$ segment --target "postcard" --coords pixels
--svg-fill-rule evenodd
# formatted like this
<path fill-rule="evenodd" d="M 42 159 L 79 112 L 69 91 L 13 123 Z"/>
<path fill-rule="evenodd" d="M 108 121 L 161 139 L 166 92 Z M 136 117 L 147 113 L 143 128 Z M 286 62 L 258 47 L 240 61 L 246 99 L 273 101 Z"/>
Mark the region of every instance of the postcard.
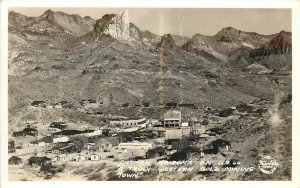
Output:
<path fill-rule="evenodd" d="M 294 7 L 188 7 L 160 7 L 144 6 L 136 7 L 128 5 L 114 7 L 110 6 L 50 6 L 9 6 L 2 13 L 7 19 L 7 74 L 7 98 L 3 100 L 7 102 L 7 129 L 5 157 L 1 162 L 7 164 L 7 178 L 9 182 L 29 181 L 40 182 L 73 181 L 87 182 L 92 181 L 166 181 L 170 182 L 183 181 L 203 182 L 220 181 L 276 181 L 291 182 L 295 177 L 293 171 L 294 148 L 292 144 L 295 126 L 292 122 L 295 113 L 292 109 L 295 97 L 292 83 L 295 53 L 293 16 Z"/>

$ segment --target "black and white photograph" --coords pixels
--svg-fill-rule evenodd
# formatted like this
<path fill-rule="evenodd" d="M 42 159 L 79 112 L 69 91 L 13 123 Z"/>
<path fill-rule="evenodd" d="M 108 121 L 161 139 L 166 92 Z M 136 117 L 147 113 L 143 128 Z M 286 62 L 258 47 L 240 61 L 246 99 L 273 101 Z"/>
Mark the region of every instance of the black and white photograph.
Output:
<path fill-rule="evenodd" d="M 293 99 L 292 82 L 293 58 L 292 8 L 230 8 L 198 7 L 194 8 L 166 7 L 61 7 L 54 6 L 40 7 L 20 7 L 14 6 L 7 9 L 7 102 L 8 110 L 7 134 L 8 158 L 2 161 L 8 163 L 8 181 L 214 181 L 292 181 L 293 143 L 292 105 Z"/>

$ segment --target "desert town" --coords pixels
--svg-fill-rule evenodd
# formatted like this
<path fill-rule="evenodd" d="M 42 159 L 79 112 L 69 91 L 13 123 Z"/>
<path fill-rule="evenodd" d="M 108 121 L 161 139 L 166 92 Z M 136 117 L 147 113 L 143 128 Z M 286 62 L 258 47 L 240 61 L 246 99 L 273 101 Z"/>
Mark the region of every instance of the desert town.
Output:
<path fill-rule="evenodd" d="M 246 128 L 236 123 L 241 118 L 250 118 L 254 122 L 261 122 L 269 115 L 268 110 L 270 106 L 270 102 L 263 100 L 256 100 L 249 104 L 243 103 L 235 107 L 220 109 L 213 109 L 210 107 L 200 108 L 194 104 L 178 104 L 175 102 L 170 102 L 155 108 L 161 108 L 164 112 L 161 119 L 153 119 L 145 117 L 137 118 L 132 118 L 117 116 L 110 116 L 92 111 L 92 106 L 98 104 L 97 100 L 91 99 L 79 101 L 82 108 L 77 109 L 83 111 L 90 116 L 105 116 L 108 122 L 102 127 L 71 122 L 55 121 L 50 123 L 32 122 L 28 122 L 23 125 L 19 125 L 20 129 L 12 133 L 9 145 L 9 163 L 12 168 L 16 166 L 22 167 L 27 166 L 37 170 L 38 174 L 46 179 L 51 178 L 57 174 L 61 173 L 70 164 L 99 163 L 117 163 L 120 161 L 141 161 L 154 160 L 156 164 L 158 161 L 216 161 L 222 160 L 226 162 L 227 167 L 236 167 L 241 163 L 239 162 L 242 152 L 239 147 L 234 147 L 234 139 L 230 133 Z M 29 105 L 28 110 L 41 111 L 46 110 L 61 110 L 64 108 L 72 108 L 75 106 L 68 101 L 63 101 L 56 104 L 49 104 L 43 101 L 34 101 Z M 181 111 L 185 109 L 198 113 L 203 112 L 202 118 L 192 117 L 185 115 Z M 206 168 L 212 167 L 211 162 L 209 162 L 201 173 L 212 172 Z M 150 108 L 152 104 L 144 103 L 142 108 Z M 130 104 L 125 104 L 118 108 L 129 108 Z"/>

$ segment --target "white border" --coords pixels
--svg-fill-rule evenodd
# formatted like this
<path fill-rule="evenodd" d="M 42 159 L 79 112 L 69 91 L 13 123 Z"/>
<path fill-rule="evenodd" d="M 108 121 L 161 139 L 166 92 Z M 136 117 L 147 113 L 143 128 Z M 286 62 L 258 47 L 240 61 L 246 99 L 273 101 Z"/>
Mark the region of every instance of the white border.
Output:
<path fill-rule="evenodd" d="M 300 187 L 300 163 L 296 160 L 300 157 L 300 152 L 298 143 L 300 143 L 299 129 L 300 117 L 296 114 L 300 112 L 299 97 L 299 77 L 300 69 L 299 46 L 300 42 L 299 38 L 300 30 L 300 11 L 299 13 L 300 4 L 300 0 L 262 0 L 258 1 L 252 0 L 228 0 L 224 1 L 220 0 L 157 0 L 94 0 L 43 0 L 4 0 L 1 4 L 1 56 L 0 72 L 1 78 L 0 82 L 1 94 L 0 102 L 1 136 L 1 175 L 1 187 L 20 187 L 27 186 L 32 188 L 39 187 L 60 187 L 65 186 L 69 187 L 96 186 L 109 186 L 139 188 L 142 186 L 176 187 L 195 186 L 246 187 L 268 187 L 277 188 L 281 187 L 292 188 Z M 7 172 L 8 166 L 7 162 L 8 154 L 7 144 L 8 134 L 7 136 L 8 129 L 7 125 L 8 119 L 8 73 L 7 58 L 8 53 L 7 34 L 7 16 L 9 7 L 103 7 L 111 8 L 116 7 L 136 8 L 138 7 L 155 8 L 241 8 L 292 8 L 293 57 L 293 141 L 293 172 L 292 181 L 249 181 L 245 182 L 237 181 L 232 182 L 228 181 L 212 181 L 160 182 L 111 182 L 69 181 L 25 182 L 9 182 Z"/>

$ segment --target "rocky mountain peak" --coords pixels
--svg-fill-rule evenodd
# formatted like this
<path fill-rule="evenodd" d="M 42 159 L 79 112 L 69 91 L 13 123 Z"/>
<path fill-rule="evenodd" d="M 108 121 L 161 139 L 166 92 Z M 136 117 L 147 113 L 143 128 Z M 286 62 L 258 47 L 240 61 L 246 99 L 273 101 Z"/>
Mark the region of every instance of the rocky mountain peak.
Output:
<path fill-rule="evenodd" d="M 95 21 L 92 18 L 88 19 L 82 17 L 76 14 L 74 14 L 70 15 L 60 11 L 54 11 L 50 9 L 48 9 L 39 17 L 40 21 L 47 21 L 52 24 L 59 27 L 64 29 L 64 31 L 68 33 L 76 36 L 80 36 L 92 30 L 93 25 Z"/>
<path fill-rule="evenodd" d="M 241 30 L 236 29 L 232 27 L 226 27 L 222 29 L 217 33 L 217 35 L 220 34 L 224 34 L 222 35 L 227 34 L 238 34 L 242 32 Z"/>
<path fill-rule="evenodd" d="M 286 48 L 291 48 L 292 44 L 291 36 L 292 36 L 290 32 L 285 32 L 284 30 L 282 31 L 275 36 L 265 47 L 270 48 L 277 48 L 281 49 Z"/>
<path fill-rule="evenodd" d="M 97 20 L 95 25 L 94 26 L 94 32 L 98 34 L 102 34 L 102 33 L 111 35 L 113 37 L 119 39 L 129 39 L 130 37 L 130 25 L 129 21 L 128 12 L 126 9 L 125 11 L 123 11 L 119 14 L 108 14 L 104 15 L 101 19 Z"/>
<path fill-rule="evenodd" d="M 274 36 L 270 41 L 265 44 L 260 48 L 252 51 L 252 52 L 250 55 L 250 57 L 264 56 L 277 55 L 287 55 L 291 54 L 292 50 L 292 34 L 283 30 Z"/>

